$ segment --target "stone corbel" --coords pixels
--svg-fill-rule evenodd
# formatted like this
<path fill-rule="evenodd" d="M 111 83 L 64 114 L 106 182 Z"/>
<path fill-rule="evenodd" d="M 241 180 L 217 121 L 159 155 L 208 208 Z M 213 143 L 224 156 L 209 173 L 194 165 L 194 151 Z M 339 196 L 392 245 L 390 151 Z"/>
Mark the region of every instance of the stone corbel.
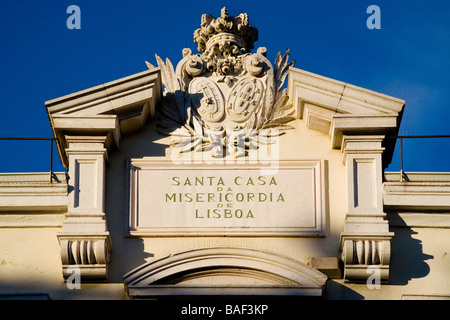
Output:
<path fill-rule="evenodd" d="M 76 267 L 79 268 L 81 277 L 83 279 L 106 279 L 107 275 L 107 266 L 111 249 L 109 234 L 107 233 L 102 235 L 98 234 L 96 236 L 92 235 L 59 235 L 59 237 L 61 248 L 61 256 L 63 267 L 63 275 L 65 279 L 73 275 L 72 267 Z"/>
<path fill-rule="evenodd" d="M 107 159 L 106 136 L 66 136 L 67 146 L 66 153 L 69 164 L 68 168 L 69 182 L 69 203 L 66 218 L 62 225 L 62 229 L 58 236 L 61 247 L 61 256 L 63 268 L 63 276 L 67 279 L 72 273 L 72 268 L 77 267 L 80 272 L 81 278 L 85 280 L 90 279 L 102 280 L 107 278 L 107 267 L 111 250 L 112 250 L 110 236 L 107 226 L 104 210 L 105 186 L 105 167 Z"/>
<path fill-rule="evenodd" d="M 347 211 L 344 230 L 341 234 L 340 247 L 344 264 L 344 278 L 348 281 L 366 281 L 377 269 L 380 281 L 387 282 L 389 275 L 389 267 L 391 251 L 391 240 L 394 234 L 389 231 L 388 221 L 384 219 L 382 191 L 382 154 L 384 150 L 382 143 L 384 136 L 344 136 L 342 143 L 343 160 L 346 170 Z"/>
<path fill-rule="evenodd" d="M 387 282 L 389 277 L 389 267 L 391 250 L 390 246 L 392 235 L 388 234 L 383 235 L 369 234 L 365 235 L 349 234 L 341 233 L 341 243 L 342 259 L 344 263 L 344 279 L 348 281 L 359 282 L 366 282 L 369 277 L 376 272 L 373 270 L 377 270 L 380 282 Z"/>

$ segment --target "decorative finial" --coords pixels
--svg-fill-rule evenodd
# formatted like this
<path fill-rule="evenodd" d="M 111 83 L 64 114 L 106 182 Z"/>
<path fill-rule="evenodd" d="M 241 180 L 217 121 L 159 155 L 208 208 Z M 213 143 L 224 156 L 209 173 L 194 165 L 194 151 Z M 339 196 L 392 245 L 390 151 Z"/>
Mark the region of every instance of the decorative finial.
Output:
<path fill-rule="evenodd" d="M 221 10 L 221 17 L 223 18 L 227 18 L 228 16 L 228 9 L 225 7 L 224 6 Z"/>
<path fill-rule="evenodd" d="M 227 7 L 225 7 L 221 9 L 221 17 L 215 18 L 208 14 L 204 14 L 201 19 L 201 27 L 194 32 L 194 42 L 198 44 L 198 51 L 202 52 L 214 46 L 219 42 L 222 41 L 217 38 L 227 38 L 227 41 L 235 44 L 244 52 L 248 52 L 254 48 L 254 44 L 258 39 L 258 30 L 253 26 L 249 24 L 248 14 L 242 13 L 235 17 L 229 16 Z"/>

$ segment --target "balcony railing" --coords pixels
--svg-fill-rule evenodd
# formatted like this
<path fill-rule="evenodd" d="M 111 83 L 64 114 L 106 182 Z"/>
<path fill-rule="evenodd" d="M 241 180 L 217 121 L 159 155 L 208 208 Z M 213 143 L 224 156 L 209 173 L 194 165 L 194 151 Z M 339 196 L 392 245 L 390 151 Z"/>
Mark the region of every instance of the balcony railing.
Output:
<path fill-rule="evenodd" d="M 50 167 L 49 182 L 52 183 L 53 181 L 53 148 L 54 140 L 56 144 L 56 138 L 36 137 L 0 137 L 0 140 L 7 140 L 26 141 L 24 140 L 33 141 L 49 141 L 50 143 Z"/>
<path fill-rule="evenodd" d="M 402 136 L 388 136 L 385 138 L 393 139 L 397 139 L 399 140 L 400 148 L 400 182 L 403 182 L 405 179 L 405 175 L 403 163 L 403 140 L 406 139 L 419 139 L 440 138 L 450 138 L 450 135 L 406 135 Z"/>
<path fill-rule="evenodd" d="M 403 152 L 403 139 L 415 139 L 438 138 L 450 138 L 450 135 L 405 135 L 403 136 L 386 136 L 387 139 L 399 139 L 400 167 L 400 180 L 402 183 L 405 179 L 405 176 L 403 160 L 404 159 Z M 21 141 L 25 140 L 32 141 L 49 141 L 50 143 L 49 150 L 50 148 L 50 160 L 49 166 L 50 168 L 49 181 L 51 184 L 54 180 L 53 167 L 53 144 L 58 142 L 56 138 L 44 137 L 0 137 L 0 141 L 3 140 L 12 140 Z"/>

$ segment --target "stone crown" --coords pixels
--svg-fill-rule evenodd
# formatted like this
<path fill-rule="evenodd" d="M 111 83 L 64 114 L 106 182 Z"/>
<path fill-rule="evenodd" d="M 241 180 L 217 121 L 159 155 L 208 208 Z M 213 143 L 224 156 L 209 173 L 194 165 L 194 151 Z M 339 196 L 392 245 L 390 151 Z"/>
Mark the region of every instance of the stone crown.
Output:
<path fill-rule="evenodd" d="M 201 27 L 194 32 L 194 42 L 198 44 L 198 51 L 203 52 L 213 44 L 214 46 L 217 35 L 226 35 L 229 41 L 239 46 L 239 47 L 247 52 L 254 48 L 254 44 L 258 39 L 258 30 L 253 26 L 249 24 L 248 14 L 242 13 L 235 17 L 228 16 L 228 9 L 224 7 L 221 11 L 221 16 L 216 19 L 212 16 L 208 14 L 203 14 L 201 20 Z"/>

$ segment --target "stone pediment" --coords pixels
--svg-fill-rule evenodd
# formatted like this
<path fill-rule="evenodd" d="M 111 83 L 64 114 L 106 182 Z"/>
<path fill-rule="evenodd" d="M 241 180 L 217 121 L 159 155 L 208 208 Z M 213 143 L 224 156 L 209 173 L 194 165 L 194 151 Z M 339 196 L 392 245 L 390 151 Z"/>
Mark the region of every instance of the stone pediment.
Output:
<path fill-rule="evenodd" d="M 405 102 L 406 101 L 393 97 L 360 87 L 291 67 L 289 74 L 288 95 L 292 99 L 296 112 L 297 118 L 305 120 L 307 127 L 324 133 L 330 136 L 333 148 L 340 148 L 343 134 L 358 134 L 362 132 L 366 134 L 396 134 Z"/>
<path fill-rule="evenodd" d="M 162 96 L 161 68 L 146 71 L 101 85 L 45 102 L 54 134 L 58 139 L 62 163 L 67 164 L 63 151 L 67 146 L 65 135 L 82 134 L 90 135 L 104 134 L 108 136 L 107 147 L 118 146 L 122 135 L 135 132 L 143 128 L 149 119 L 154 119 L 156 111 L 165 106 L 160 104 Z M 293 109 L 286 112 L 289 117 L 293 115 L 298 119 L 303 119 L 308 128 L 329 135 L 332 148 L 340 148 L 343 134 L 356 134 L 360 132 L 379 134 L 396 134 L 404 105 L 403 100 L 392 97 L 346 83 L 331 79 L 296 68 L 290 67 L 287 73 L 288 83 L 287 94 L 283 94 L 284 101 L 291 101 Z M 393 146 L 387 145 L 387 153 L 393 152 Z M 211 87 L 216 83 L 210 80 L 205 84 Z"/>
<path fill-rule="evenodd" d="M 215 296 L 232 295 L 295 295 L 322 296 L 327 276 L 313 268 L 305 264 L 285 256 L 266 251 L 246 248 L 228 247 L 211 247 L 179 252 L 145 264 L 127 273 L 123 278 L 126 291 L 133 298 L 149 298 L 158 296 L 201 295 Z"/>
<path fill-rule="evenodd" d="M 122 135 L 132 133 L 143 128 L 148 119 L 154 117 L 155 109 L 161 98 L 161 76 L 159 70 L 149 70 L 136 74 L 51 100 L 45 103 L 54 135 L 58 140 L 59 153 L 63 164 L 67 166 L 67 158 L 64 150 L 68 147 L 65 135 L 107 135 L 107 147 L 118 146 Z"/>

